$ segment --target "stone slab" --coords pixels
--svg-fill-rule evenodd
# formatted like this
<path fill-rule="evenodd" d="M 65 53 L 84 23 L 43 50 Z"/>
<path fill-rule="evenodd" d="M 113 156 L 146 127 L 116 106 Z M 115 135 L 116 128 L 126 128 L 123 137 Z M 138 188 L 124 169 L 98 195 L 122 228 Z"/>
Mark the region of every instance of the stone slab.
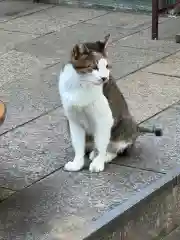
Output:
<path fill-rule="evenodd" d="M 73 156 L 73 152 L 71 148 L 70 139 L 68 135 L 67 130 L 66 120 L 63 114 L 63 110 L 59 108 L 54 111 L 31 122 L 21 127 L 15 129 L 5 134 L 0 137 L 1 142 L 0 149 L 1 160 L 0 163 L 0 185 L 14 190 L 18 190 L 24 187 L 29 185 L 48 174 L 62 167 L 66 161 L 70 160 Z"/>
<path fill-rule="evenodd" d="M 102 15 L 106 13 L 105 11 L 101 11 L 85 9 L 77 9 L 57 6 L 56 7 L 50 8 L 44 11 L 39 12 L 29 15 L 25 16 L 22 18 L 18 18 L 8 22 L 0 24 L 0 28 L 11 31 L 18 31 L 26 33 L 37 34 L 45 34 L 49 33 L 53 31 L 61 31 L 63 27 L 65 27 L 76 24 L 79 22 L 94 18 L 100 15 Z"/>
<path fill-rule="evenodd" d="M 1 201 L 6 199 L 14 193 L 15 192 L 11 190 L 6 188 L 0 187 L 0 203 Z"/>
<path fill-rule="evenodd" d="M 180 166 L 180 158 L 179 160 L 180 152 L 179 146 L 180 142 L 180 104 L 177 104 L 154 117 L 145 123 L 146 126 L 150 126 L 157 125 L 162 127 L 164 134 L 162 137 L 157 137 L 151 136 L 146 135 L 139 137 L 134 148 L 130 151 L 128 156 L 124 158 L 120 158 L 116 163 L 123 164 L 137 168 L 146 169 L 165 173 Z"/>
<path fill-rule="evenodd" d="M 67 28 L 62 29 L 60 32 L 57 32 L 34 39 L 33 40 L 27 41 L 22 44 L 18 44 L 16 45 L 16 49 L 17 51 L 28 52 L 31 54 L 43 56 L 49 56 L 53 57 L 58 58 L 64 61 L 69 57 L 72 47 L 77 43 L 87 41 L 91 41 L 102 40 L 109 32 L 111 35 L 111 41 L 116 40 L 122 37 L 123 35 L 121 31 L 121 29 L 118 29 L 114 27 L 110 27 L 106 26 L 99 28 L 99 26 L 89 24 L 81 23 L 74 26 Z"/>
<path fill-rule="evenodd" d="M 17 43 L 23 44 L 22 43 L 25 41 L 27 41 L 36 37 L 36 35 L 20 33 L 18 32 L 12 32 L 1 30 L 0 31 L 0 54 L 7 52 L 13 49 Z"/>
<path fill-rule="evenodd" d="M 139 71 L 117 81 L 118 86 L 124 95 L 129 105 L 130 110 L 137 121 L 140 122 L 145 120 L 161 111 L 179 100 L 180 100 L 180 82 L 179 78 L 167 77 L 169 76 L 156 75 L 149 73 L 145 70 L 143 71 Z"/>
<path fill-rule="evenodd" d="M 116 44 L 112 47 L 109 48 L 109 57 L 112 62 L 113 62 L 112 66 L 113 76 L 117 79 L 121 78 L 140 69 L 145 67 L 162 58 L 168 55 L 168 53 L 152 51 L 153 50 L 140 49 L 125 47 L 119 46 L 118 42 L 117 44 Z"/>
<path fill-rule="evenodd" d="M 166 21 L 163 23 L 159 25 L 159 39 L 162 40 L 170 40 L 174 42 L 175 42 L 175 37 L 178 32 L 179 34 L 180 19 L 179 15 L 177 18 L 169 18 L 168 21 Z"/>
<path fill-rule="evenodd" d="M 38 74 L 44 69 L 58 62 L 51 58 L 46 57 L 41 57 L 33 56 L 27 53 L 18 52 L 14 50 L 12 50 L 0 55 L 1 68 L 0 71 L 0 85 L 1 87 L 5 84 L 13 82 L 13 81 L 18 83 L 20 80 L 25 82 L 29 82 L 28 80 L 32 75 L 37 77 Z"/>
<path fill-rule="evenodd" d="M 0 22 L 4 22 L 18 17 L 27 15 L 28 14 L 32 14 L 32 13 L 47 9 L 52 7 L 52 5 L 44 4 L 38 4 L 34 3 L 31 1 L 12 1 L 8 0 L 6 1 L 0 1 Z"/>
<path fill-rule="evenodd" d="M 114 12 L 115 13 L 110 13 L 107 15 L 98 17 L 98 18 L 90 20 L 87 22 L 90 23 L 95 24 L 99 26 L 105 26 L 122 27 L 126 29 L 132 29 L 137 31 L 142 29 L 151 25 L 151 16 L 149 15 L 132 13 Z"/>
<path fill-rule="evenodd" d="M 130 47 L 134 48 L 143 49 L 153 50 L 159 52 L 163 52 L 172 53 L 180 49 L 180 45 L 175 43 L 173 40 L 151 40 L 151 28 L 148 28 L 137 33 L 123 38 L 118 41 L 118 44 L 122 46 Z M 160 24 L 160 27 L 162 24 L 166 25 L 167 21 L 163 22 L 165 23 Z"/>
<path fill-rule="evenodd" d="M 163 175 L 145 171 L 137 170 L 132 168 L 120 167 L 114 165 L 110 165 L 105 172 L 98 174 L 91 174 L 85 171 L 76 173 L 69 173 L 61 170 L 45 179 L 22 191 L 1 204 L 0 207 L 0 235 L 2 239 L 9 240 L 15 238 L 22 239 L 23 240 L 27 238 L 38 239 L 73 239 L 73 231 L 80 229 L 83 231 L 83 226 L 94 221 L 98 218 L 105 212 L 126 201 L 138 192 L 145 190 L 146 187 L 161 177 Z"/>
<path fill-rule="evenodd" d="M 7 116 L 6 120 L 3 125 L 0 129 L 1 134 L 6 131 L 19 125 L 29 121 L 60 105 L 60 99 L 58 89 L 58 76 L 61 67 L 60 64 L 50 68 L 43 69 L 41 66 L 41 62 L 39 67 L 37 59 L 27 54 L 23 54 L 17 53 L 14 57 L 14 59 L 4 59 L 8 61 L 3 63 L 7 67 L 1 68 L 0 75 L 2 75 L 1 80 L 5 82 L 1 85 L 1 99 L 6 103 L 7 107 Z M 12 63 L 7 69 L 8 63 Z M 16 57 L 18 58 L 18 63 L 17 61 Z"/>
<path fill-rule="evenodd" d="M 152 65 L 147 68 L 147 71 L 154 73 L 161 74 L 163 74 L 171 76 L 180 77 L 180 52 L 177 52 L 177 53 L 170 56 Z"/>
<path fill-rule="evenodd" d="M 15 82 L 17 81 L 24 80 L 26 83 L 32 74 L 36 75 L 41 71 L 46 68 L 51 66 L 59 61 L 59 59 L 53 59 L 49 57 L 33 56 L 31 54 L 19 52 L 14 50 L 12 50 L 0 55 L 1 68 L 0 71 L 0 86 L 9 83 L 13 81 Z"/>

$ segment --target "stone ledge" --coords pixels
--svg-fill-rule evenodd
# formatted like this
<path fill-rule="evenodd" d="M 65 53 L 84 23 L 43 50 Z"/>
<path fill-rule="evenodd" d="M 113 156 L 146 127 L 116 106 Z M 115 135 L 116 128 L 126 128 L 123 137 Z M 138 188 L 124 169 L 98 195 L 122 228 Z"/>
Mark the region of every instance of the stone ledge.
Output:
<path fill-rule="evenodd" d="M 84 231 L 84 236 L 80 239 L 87 240 L 96 240 L 108 239 L 115 240 L 119 239 L 128 240 L 143 240 L 160 239 L 156 237 L 163 237 L 170 233 L 174 229 L 180 224 L 180 207 L 179 209 L 180 201 L 180 168 L 176 168 L 154 183 L 149 186 L 145 189 L 147 191 L 140 192 L 124 203 L 112 210 L 106 213 Z M 79 239 L 78 237 L 73 239 Z"/>

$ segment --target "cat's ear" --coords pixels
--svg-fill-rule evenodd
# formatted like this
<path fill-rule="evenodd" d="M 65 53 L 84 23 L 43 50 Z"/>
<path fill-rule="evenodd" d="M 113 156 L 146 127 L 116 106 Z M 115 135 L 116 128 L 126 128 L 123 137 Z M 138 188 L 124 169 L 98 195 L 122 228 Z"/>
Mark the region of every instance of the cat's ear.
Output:
<path fill-rule="evenodd" d="M 97 42 L 99 49 L 99 51 L 105 53 L 103 52 L 108 52 L 106 51 L 109 43 L 110 35 L 110 34 L 107 35 L 103 38 L 105 39 Z"/>
<path fill-rule="evenodd" d="M 76 44 L 73 48 L 71 54 L 71 56 L 74 60 L 78 60 L 82 55 L 90 53 L 89 52 L 89 50 L 85 44 Z"/>
<path fill-rule="evenodd" d="M 104 39 L 103 44 L 104 42 L 104 49 L 106 49 L 109 43 L 110 35 L 111 34 L 109 34 L 105 36 Z"/>
<path fill-rule="evenodd" d="M 90 51 L 86 45 L 84 44 L 82 44 L 83 49 L 84 53 L 88 54 Z"/>

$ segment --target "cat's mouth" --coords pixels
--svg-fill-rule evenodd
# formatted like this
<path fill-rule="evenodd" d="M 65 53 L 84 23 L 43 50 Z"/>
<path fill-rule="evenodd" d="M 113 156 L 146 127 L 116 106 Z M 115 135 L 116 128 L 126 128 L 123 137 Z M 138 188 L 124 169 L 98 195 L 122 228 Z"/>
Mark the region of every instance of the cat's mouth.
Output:
<path fill-rule="evenodd" d="M 107 81 L 108 83 L 108 78 L 106 81 L 92 82 L 90 82 L 94 85 L 98 85 L 97 86 L 105 84 Z"/>
<path fill-rule="evenodd" d="M 97 85 L 103 85 L 103 84 L 108 82 L 110 80 L 107 78 L 101 78 L 99 81 L 95 82 L 96 81 L 87 80 L 85 81 L 91 83 L 91 84 L 99 86 Z"/>

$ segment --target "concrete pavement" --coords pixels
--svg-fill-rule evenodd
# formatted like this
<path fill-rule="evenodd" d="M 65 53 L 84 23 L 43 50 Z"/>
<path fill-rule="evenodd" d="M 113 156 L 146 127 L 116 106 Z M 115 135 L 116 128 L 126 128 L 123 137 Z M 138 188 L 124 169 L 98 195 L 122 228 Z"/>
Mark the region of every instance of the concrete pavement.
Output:
<path fill-rule="evenodd" d="M 150 34 L 151 16 L 143 14 L 101 11 L 90 9 L 79 9 L 40 4 L 33 4 L 29 2 L 3 1 L 0 4 L 0 79 L 1 93 L 0 98 L 7 103 L 8 110 L 6 122 L 0 129 L 1 140 L 0 149 L 0 211 L 0 239 L 43 239 L 75 239 L 74 230 L 83 230 L 84 226 L 98 219 L 107 211 L 125 202 L 138 192 L 145 191 L 148 186 L 162 178 L 166 173 L 179 166 L 179 153 L 180 86 L 180 45 L 175 43 L 173 38 L 178 31 L 180 19 L 174 19 L 162 18 L 160 26 L 160 41 L 150 41 Z M 131 154 L 121 158 L 109 165 L 103 173 L 97 174 L 90 174 L 86 169 L 79 173 L 67 173 L 62 170 L 64 163 L 73 158 L 73 152 L 66 129 L 65 122 L 57 87 L 57 77 L 62 65 L 68 58 L 71 46 L 80 41 L 101 39 L 105 34 L 111 32 L 112 40 L 109 49 L 109 55 L 112 60 L 114 75 L 129 104 L 131 111 L 139 123 L 145 120 L 144 124 L 151 124 L 156 123 L 163 126 L 165 135 L 161 138 L 155 138 L 151 136 L 141 136 Z"/>

